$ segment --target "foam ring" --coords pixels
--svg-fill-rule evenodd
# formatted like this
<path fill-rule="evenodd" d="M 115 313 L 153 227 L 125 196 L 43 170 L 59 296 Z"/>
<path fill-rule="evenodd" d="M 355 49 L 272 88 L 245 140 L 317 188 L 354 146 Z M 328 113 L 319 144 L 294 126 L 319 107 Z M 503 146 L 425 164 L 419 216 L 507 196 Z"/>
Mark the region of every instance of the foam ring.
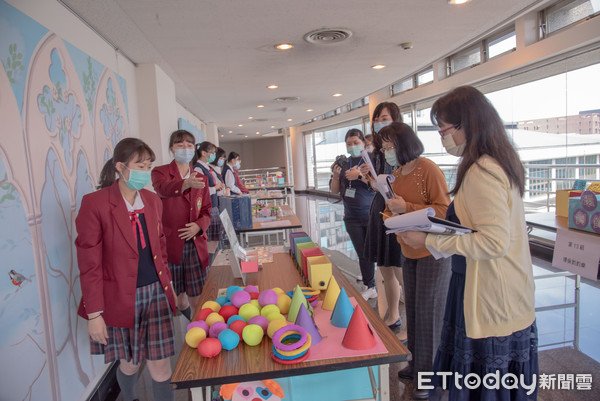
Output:
<path fill-rule="evenodd" d="M 292 340 L 297 340 L 293 342 L 295 343 L 302 338 L 300 334 L 289 334 L 291 335 L 287 335 L 280 341 L 284 344 L 289 344 L 292 342 L 287 342 L 285 341 Z"/>
<path fill-rule="evenodd" d="M 273 344 L 277 349 L 285 351 L 291 351 L 296 349 L 302 346 L 307 340 L 308 334 L 306 330 L 302 327 L 298 325 L 289 325 L 283 327 L 279 329 L 273 334 L 272 339 Z M 297 342 L 292 344 L 282 344 L 280 341 L 284 333 L 289 333 L 287 332 L 299 334 L 303 337 Z"/>
<path fill-rule="evenodd" d="M 271 352 L 271 357 L 274 361 L 279 363 L 281 364 L 288 365 L 300 363 L 305 361 L 310 355 L 310 350 L 308 350 L 302 357 L 297 359 L 291 360 L 284 360 L 277 357 Z"/>
<path fill-rule="evenodd" d="M 286 351 L 282 350 L 279 348 L 277 348 L 279 353 L 282 355 L 287 356 L 296 356 L 307 350 L 311 345 L 311 337 L 308 333 L 307 337 L 307 341 L 299 348 L 292 351 Z"/>
<path fill-rule="evenodd" d="M 296 356 L 285 356 L 280 354 L 275 347 L 272 347 L 272 354 L 280 359 L 285 360 L 293 360 L 298 359 L 305 355 L 310 350 L 307 350 L 304 352 Z"/>
<path fill-rule="evenodd" d="M 307 296 L 319 295 L 321 291 L 318 289 L 314 289 L 310 287 L 300 287 L 304 295 Z"/>

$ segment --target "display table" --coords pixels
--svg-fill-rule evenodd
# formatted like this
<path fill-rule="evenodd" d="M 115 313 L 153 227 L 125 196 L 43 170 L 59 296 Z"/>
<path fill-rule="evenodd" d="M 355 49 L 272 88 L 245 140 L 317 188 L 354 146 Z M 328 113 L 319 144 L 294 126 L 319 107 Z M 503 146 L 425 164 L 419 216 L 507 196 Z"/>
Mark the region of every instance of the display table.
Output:
<path fill-rule="evenodd" d="M 291 229 L 301 228 L 302 224 L 289 205 L 278 206 L 281 210 L 282 214 L 277 216 L 273 219 L 265 219 L 253 217 L 252 228 L 235 230 L 240 237 L 240 242 L 244 247 L 248 242 L 248 235 L 251 234 L 278 230 L 283 232 L 284 239 L 287 238 L 287 235 Z"/>
<path fill-rule="evenodd" d="M 370 366 L 383 365 L 384 369 L 379 369 L 382 400 L 385 394 L 389 395 L 388 364 L 409 360 L 410 353 L 338 269 L 334 265 L 333 273 L 340 286 L 344 288 L 350 297 L 354 297 L 388 351 L 383 354 L 356 356 L 305 362 L 294 365 L 281 365 L 270 358 L 272 343 L 267 337 L 258 346 L 252 347 L 242 344 L 230 351 L 223 351 L 215 358 L 202 358 L 196 350 L 184 344 L 176 365 L 171 382 L 176 389 L 205 387 L 222 384 L 293 376 Z M 267 263 L 256 273 L 247 274 L 246 284 L 256 285 L 260 290 L 278 287 L 286 291 L 293 289 L 298 284 L 305 285 L 290 254 L 273 254 L 273 263 Z M 234 279 L 230 266 L 212 266 L 208 276 L 198 306 L 209 300 L 216 300 L 218 290 L 233 285 L 241 285 L 241 279 Z M 196 391 L 196 396 L 200 397 L 201 391 Z"/>

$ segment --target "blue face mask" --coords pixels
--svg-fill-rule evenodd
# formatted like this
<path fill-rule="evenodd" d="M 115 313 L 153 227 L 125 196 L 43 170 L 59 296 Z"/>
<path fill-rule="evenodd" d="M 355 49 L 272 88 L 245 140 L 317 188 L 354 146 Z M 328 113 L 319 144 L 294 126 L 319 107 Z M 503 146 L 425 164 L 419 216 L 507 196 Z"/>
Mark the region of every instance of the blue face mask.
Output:
<path fill-rule="evenodd" d="M 213 153 L 208 157 L 207 162 L 210 163 L 214 162 L 215 158 L 216 158 L 216 154 Z"/>
<path fill-rule="evenodd" d="M 174 157 L 177 162 L 183 164 L 188 164 L 193 158 L 195 153 L 195 149 L 176 149 L 172 152 L 174 152 Z"/>
<path fill-rule="evenodd" d="M 149 171 L 130 169 L 129 167 L 125 166 L 130 172 L 128 180 L 125 180 L 126 185 L 131 189 L 137 191 L 143 188 L 147 185 L 150 180 L 151 176 L 151 171 Z"/>
<path fill-rule="evenodd" d="M 385 154 L 385 159 L 388 164 L 393 167 L 397 165 L 397 160 L 396 156 L 395 149 L 389 149 L 385 151 L 384 156 Z"/>
<path fill-rule="evenodd" d="M 220 168 L 221 167 L 224 165 L 224 159 L 219 159 L 217 164 Z"/>
<path fill-rule="evenodd" d="M 353 157 L 357 157 L 360 156 L 360 152 L 364 149 L 364 146 L 362 145 L 355 145 L 353 146 L 347 146 L 347 150 L 349 154 Z"/>
<path fill-rule="evenodd" d="M 237 170 L 239 170 L 241 166 L 241 161 L 237 161 L 234 165 L 234 168 Z"/>
<path fill-rule="evenodd" d="M 393 121 L 386 121 L 384 122 L 375 122 L 373 125 L 373 126 L 375 133 L 377 133 L 383 128 L 393 123 Z"/>

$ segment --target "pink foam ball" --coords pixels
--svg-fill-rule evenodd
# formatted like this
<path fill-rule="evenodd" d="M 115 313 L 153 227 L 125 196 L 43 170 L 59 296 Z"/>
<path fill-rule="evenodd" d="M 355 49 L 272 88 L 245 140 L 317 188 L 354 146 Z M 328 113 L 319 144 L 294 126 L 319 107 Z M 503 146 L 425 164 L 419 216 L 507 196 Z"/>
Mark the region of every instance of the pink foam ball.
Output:
<path fill-rule="evenodd" d="M 197 320 L 199 321 L 194 321 L 188 324 L 186 330 L 187 331 L 188 331 L 193 327 L 198 327 L 204 329 L 208 334 L 209 328 L 208 324 L 205 321 L 201 320 Z"/>
<path fill-rule="evenodd" d="M 260 293 L 258 299 L 259 304 L 262 306 L 273 304 L 277 304 L 278 298 L 277 294 L 274 290 L 269 289 Z"/>
<path fill-rule="evenodd" d="M 208 333 L 210 338 L 217 338 L 220 332 L 228 328 L 227 324 L 223 322 L 218 321 L 211 326 Z"/>
<path fill-rule="evenodd" d="M 207 358 L 211 358 L 217 355 L 221 352 L 222 348 L 221 342 L 216 338 L 207 338 L 203 340 L 198 344 L 198 353 L 202 356 Z"/>
<path fill-rule="evenodd" d="M 244 292 L 245 291 L 249 293 L 257 293 L 259 292 L 258 287 L 257 287 L 253 285 L 248 285 L 244 288 Z"/>
<path fill-rule="evenodd" d="M 248 322 L 248 324 L 255 324 L 260 326 L 263 330 L 263 332 L 266 332 L 269 324 L 269 320 L 265 317 L 260 315 L 259 315 L 252 317 Z"/>
<path fill-rule="evenodd" d="M 249 302 L 250 302 L 251 298 L 250 294 L 248 292 L 242 291 L 237 291 L 232 295 L 231 300 L 232 304 L 236 307 L 239 308 L 243 305 Z"/>

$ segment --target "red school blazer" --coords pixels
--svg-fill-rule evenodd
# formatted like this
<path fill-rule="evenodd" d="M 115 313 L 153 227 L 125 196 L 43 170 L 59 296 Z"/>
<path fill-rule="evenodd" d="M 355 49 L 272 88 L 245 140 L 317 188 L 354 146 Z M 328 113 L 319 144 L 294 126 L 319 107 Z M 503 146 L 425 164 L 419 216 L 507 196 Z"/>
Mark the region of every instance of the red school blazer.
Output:
<path fill-rule="evenodd" d="M 189 222 L 195 222 L 202 229 L 193 239 L 202 268 L 206 268 L 209 264 L 209 257 L 207 243 L 206 231 L 210 223 L 210 217 L 211 201 L 208 182 L 205 176 L 198 174 L 196 175 L 204 181 L 206 187 L 201 189 L 191 188 L 182 193 L 181 189 L 184 181 L 181 177 L 176 162 L 172 160 L 171 164 L 155 167 L 151 174 L 153 186 L 157 194 L 161 197 L 163 204 L 162 220 L 164 227 L 167 243 L 168 262 L 177 265 L 181 264 L 184 242 L 179 236 L 178 229 L 182 228 Z"/>
<path fill-rule="evenodd" d="M 75 222 L 78 235 L 75 241 L 82 294 L 78 314 L 87 319 L 87 314 L 103 311 L 103 317 L 107 325 L 111 327 L 134 328 L 135 300 L 139 257 L 137 245 L 137 238 L 134 234 L 125 202 L 119 189 L 118 181 L 110 186 L 84 196 Z M 139 193 L 144 204 L 144 212 L 153 259 L 160 282 L 168 298 L 171 308 L 175 313 L 176 307 L 174 291 L 171 282 L 171 277 L 167 262 L 166 241 L 161 222 L 162 204 L 158 196 L 150 191 L 142 189 Z"/>

